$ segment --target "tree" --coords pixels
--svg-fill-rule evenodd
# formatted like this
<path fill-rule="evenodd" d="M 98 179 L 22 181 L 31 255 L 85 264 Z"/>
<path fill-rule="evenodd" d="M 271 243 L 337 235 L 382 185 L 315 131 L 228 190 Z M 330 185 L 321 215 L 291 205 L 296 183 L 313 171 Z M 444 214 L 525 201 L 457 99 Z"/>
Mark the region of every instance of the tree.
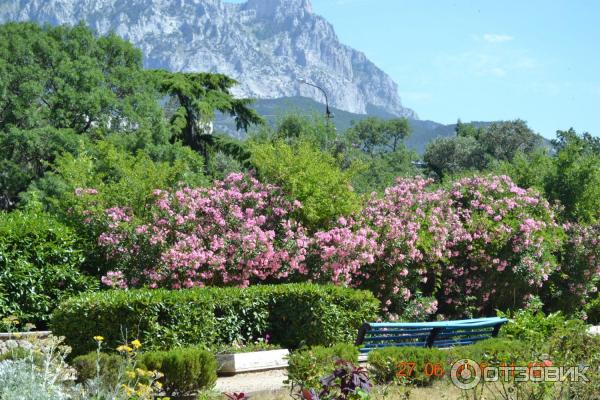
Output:
<path fill-rule="evenodd" d="M 136 136 L 138 143 L 164 142 L 168 139 L 157 93 L 145 78 L 142 66 L 141 53 L 130 44 L 113 34 L 98 38 L 84 25 L 51 27 L 27 23 L 8 23 L 0 27 L 0 150 L 0 163 L 3 171 L 0 176 L 0 208 L 10 208 L 16 204 L 19 193 L 45 172 L 58 153 L 65 151 L 74 152 L 88 141 L 117 134 Z"/>
<path fill-rule="evenodd" d="M 600 220 L 600 153 L 597 139 L 588 134 L 579 135 L 571 128 L 567 131 L 557 131 L 557 140 L 553 141 L 556 152 L 553 163 L 554 167 L 545 182 L 545 191 L 548 198 L 559 202 L 564 206 L 563 217 L 568 220 L 588 223 Z"/>
<path fill-rule="evenodd" d="M 217 148 L 226 149 L 223 138 L 212 135 L 211 121 L 215 115 L 215 110 L 220 112 L 229 114 L 235 118 L 237 129 L 247 130 L 251 124 L 260 124 L 264 121 L 254 110 L 248 107 L 252 101 L 248 99 L 237 99 L 231 94 L 230 90 L 237 82 L 223 74 L 170 72 L 162 70 L 157 70 L 149 72 L 156 81 L 162 93 L 174 97 L 178 103 L 170 119 L 172 129 L 175 137 L 181 140 L 204 157 L 206 169 L 209 173 L 213 151 Z M 233 142 L 228 143 L 230 149 L 234 146 Z"/>
<path fill-rule="evenodd" d="M 512 121 L 495 122 L 482 132 L 478 134 L 476 138 L 483 147 L 486 153 L 490 155 L 493 159 L 504 161 L 511 161 L 518 152 L 529 153 L 533 151 L 542 144 L 542 138 L 528 127 L 525 121 L 521 120 L 516 120 Z"/>
<path fill-rule="evenodd" d="M 487 165 L 487 161 L 484 150 L 477 140 L 470 136 L 458 136 L 460 137 L 438 138 L 428 144 L 424 154 L 424 160 L 427 164 L 428 168 L 433 172 L 441 179 L 447 176 L 469 170 L 479 170 L 484 169 Z"/>
<path fill-rule="evenodd" d="M 379 153 L 386 152 L 394 152 L 403 144 L 403 140 L 410 135 L 410 127 L 406 118 L 386 120 L 374 117 L 369 117 L 357 122 L 353 123 L 353 126 L 348 130 L 347 135 L 348 139 L 353 145 L 372 157 Z"/>
<path fill-rule="evenodd" d="M 310 228 L 323 228 L 340 216 L 347 215 L 359 209 L 360 205 L 359 197 L 354 192 L 350 183 L 354 172 L 352 168 L 342 171 L 337 160 L 330 154 L 322 151 L 309 141 L 304 141 L 291 145 L 286 143 L 282 140 L 277 140 L 273 142 L 261 143 L 251 143 L 250 148 L 252 156 L 252 162 L 256 167 L 260 178 L 278 185 L 293 199 L 299 200 L 302 204 L 300 215 L 301 223 Z"/>
<path fill-rule="evenodd" d="M 346 131 L 346 147 L 340 151 L 344 155 L 347 165 L 358 162 L 363 165 L 363 169 L 354 176 L 353 183 L 357 191 L 361 193 L 367 193 L 375 191 L 382 191 L 387 187 L 393 184 L 396 178 L 400 176 L 415 175 L 415 170 L 411 162 L 417 159 L 416 153 L 407 149 L 403 140 L 410 135 L 410 127 L 407 118 L 402 118 L 387 120 L 373 117 L 369 117 L 357 122 L 353 122 L 353 126 Z"/>
<path fill-rule="evenodd" d="M 461 137 L 471 137 L 477 139 L 480 137 L 484 130 L 483 128 L 479 128 L 475 127 L 472 123 L 463 123 L 459 118 L 458 120 L 455 129 L 456 136 Z"/>

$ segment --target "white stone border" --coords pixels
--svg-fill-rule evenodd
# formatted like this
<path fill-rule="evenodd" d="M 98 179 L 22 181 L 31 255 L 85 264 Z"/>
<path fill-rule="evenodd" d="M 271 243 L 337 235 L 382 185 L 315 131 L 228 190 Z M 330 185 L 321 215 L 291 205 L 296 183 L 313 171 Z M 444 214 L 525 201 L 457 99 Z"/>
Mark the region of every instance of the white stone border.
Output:
<path fill-rule="evenodd" d="M 288 349 L 274 350 L 227 354 L 216 354 L 219 374 L 233 374 L 245 372 L 250 372 L 284 368 L 288 366 L 287 356 L 289 355 Z"/>

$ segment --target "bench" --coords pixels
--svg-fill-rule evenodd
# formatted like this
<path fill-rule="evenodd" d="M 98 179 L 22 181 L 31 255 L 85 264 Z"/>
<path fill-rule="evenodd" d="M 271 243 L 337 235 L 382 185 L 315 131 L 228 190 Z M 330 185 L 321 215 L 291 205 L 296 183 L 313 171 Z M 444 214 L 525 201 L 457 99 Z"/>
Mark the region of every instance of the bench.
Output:
<path fill-rule="evenodd" d="M 497 336 L 501 326 L 507 322 L 506 318 L 492 317 L 475 319 L 448 321 L 441 321 L 421 323 L 364 323 L 359 330 L 356 345 L 361 346 L 360 353 L 367 353 L 374 349 L 393 346 L 400 347 L 408 346 L 445 348 L 471 344 L 475 342 Z"/>

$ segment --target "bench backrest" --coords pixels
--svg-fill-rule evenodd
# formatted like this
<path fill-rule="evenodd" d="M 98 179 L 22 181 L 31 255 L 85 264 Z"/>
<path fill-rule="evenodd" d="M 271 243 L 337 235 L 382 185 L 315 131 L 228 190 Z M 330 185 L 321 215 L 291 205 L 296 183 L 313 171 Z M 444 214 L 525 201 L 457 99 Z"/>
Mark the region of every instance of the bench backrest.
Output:
<path fill-rule="evenodd" d="M 423 323 L 366 323 L 361 326 L 356 343 L 363 346 L 360 350 L 363 354 L 378 348 L 396 346 L 438 347 L 443 348 L 471 344 L 492 337 L 496 337 L 500 328 L 507 320 L 503 318 L 493 317 L 464 320 L 427 322 Z"/>

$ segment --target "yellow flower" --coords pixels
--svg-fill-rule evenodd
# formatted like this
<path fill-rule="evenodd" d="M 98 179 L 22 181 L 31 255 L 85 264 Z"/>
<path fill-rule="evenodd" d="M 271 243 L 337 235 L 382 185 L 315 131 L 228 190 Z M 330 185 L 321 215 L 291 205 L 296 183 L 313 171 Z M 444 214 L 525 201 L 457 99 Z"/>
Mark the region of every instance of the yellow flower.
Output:
<path fill-rule="evenodd" d="M 130 387 L 127 385 L 123 384 L 122 387 L 124 390 L 127 396 L 131 396 L 135 393 L 134 389 Z"/>
<path fill-rule="evenodd" d="M 132 371 L 128 371 L 125 373 L 128 378 L 130 379 L 134 379 L 136 376 L 136 374 Z"/>
<path fill-rule="evenodd" d="M 161 390 L 163 386 L 161 382 L 157 381 L 155 381 L 154 384 L 156 388 L 160 390 L 160 388 Z"/>
<path fill-rule="evenodd" d="M 137 339 L 131 342 L 132 346 L 136 349 L 138 349 L 142 346 L 141 342 Z"/>
<path fill-rule="evenodd" d="M 104 337 L 102 336 L 95 336 L 92 338 L 96 341 L 100 343 L 104 341 Z"/>
<path fill-rule="evenodd" d="M 115 349 L 119 352 L 125 353 L 126 352 L 132 352 L 133 350 L 130 346 L 126 345 L 121 345 L 119 346 Z"/>

